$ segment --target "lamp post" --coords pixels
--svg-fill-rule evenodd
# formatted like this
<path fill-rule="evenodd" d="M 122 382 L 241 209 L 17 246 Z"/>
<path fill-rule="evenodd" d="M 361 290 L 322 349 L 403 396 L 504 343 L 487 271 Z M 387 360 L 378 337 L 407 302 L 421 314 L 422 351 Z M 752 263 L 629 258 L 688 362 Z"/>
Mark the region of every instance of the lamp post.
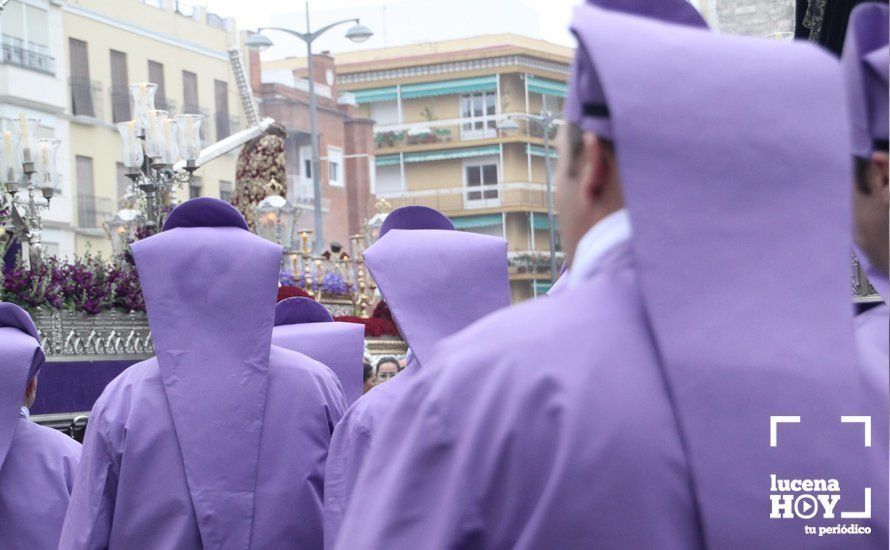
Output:
<path fill-rule="evenodd" d="M 551 282 L 555 283 L 558 277 L 558 268 L 556 258 L 556 238 L 554 216 L 552 181 L 552 172 L 550 154 L 550 135 L 558 120 L 548 111 L 544 111 L 539 115 L 524 114 L 520 113 L 508 116 L 498 127 L 502 130 L 518 130 L 519 127 L 514 118 L 537 121 L 543 126 L 544 136 L 544 151 L 546 178 L 547 210 Z"/>
<path fill-rule="evenodd" d="M 271 30 L 283 32 L 299 38 L 307 45 L 307 70 L 310 116 L 311 168 L 314 198 L 314 216 L 315 238 L 313 249 L 314 255 L 320 255 L 324 249 L 323 227 L 321 205 L 322 201 L 319 174 L 319 161 L 317 119 L 317 109 L 314 85 L 312 43 L 320 36 L 332 28 L 341 24 L 351 22 L 356 24 L 346 32 L 346 37 L 357 43 L 363 42 L 370 38 L 373 34 L 369 28 L 361 25 L 359 18 L 339 20 L 312 32 L 310 25 L 309 1 L 306 0 L 306 32 L 302 33 L 294 30 L 274 27 L 263 27 L 258 29 L 256 34 L 251 35 L 245 43 L 248 47 L 262 51 L 273 45 L 269 38 L 260 33 L 264 30 Z"/>

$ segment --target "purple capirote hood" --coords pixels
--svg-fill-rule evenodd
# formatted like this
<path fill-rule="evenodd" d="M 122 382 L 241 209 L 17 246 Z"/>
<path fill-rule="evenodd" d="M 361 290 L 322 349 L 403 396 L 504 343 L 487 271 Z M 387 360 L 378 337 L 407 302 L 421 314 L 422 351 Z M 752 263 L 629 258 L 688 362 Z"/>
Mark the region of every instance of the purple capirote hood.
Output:
<path fill-rule="evenodd" d="M 272 344 L 301 353 L 329 367 L 338 378 L 346 400 L 350 405 L 362 395 L 363 381 L 364 335 L 364 326 L 355 323 L 335 322 L 325 307 L 316 301 L 305 297 L 296 297 L 280 301 L 276 307 L 275 326 L 273 330 Z"/>
<path fill-rule="evenodd" d="M 246 231 L 243 218 L 231 205 L 216 199 L 202 198 L 185 202 L 171 213 L 163 232 L 131 245 L 141 283 L 156 354 L 202 539 L 207 547 L 248 548 L 252 531 L 259 448 L 266 403 L 269 362 L 281 253 L 281 247 Z"/>

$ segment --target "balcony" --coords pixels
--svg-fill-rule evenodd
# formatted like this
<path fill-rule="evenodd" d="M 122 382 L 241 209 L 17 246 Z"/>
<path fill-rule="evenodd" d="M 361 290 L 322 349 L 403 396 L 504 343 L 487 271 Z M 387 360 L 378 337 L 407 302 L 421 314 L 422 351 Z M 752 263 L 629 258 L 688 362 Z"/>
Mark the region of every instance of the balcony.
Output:
<path fill-rule="evenodd" d="M 168 97 L 164 96 L 157 96 L 155 102 L 156 109 L 161 110 L 167 111 L 169 116 L 172 117 L 176 116 L 178 114 L 177 110 L 178 106 L 177 102 Z"/>
<path fill-rule="evenodd" d="M 49 53 L 48 47 L 32 44 L 25 44 L 22 40 L 8 36 L 3 36 L 0 63 L 19 67 L 35 71 L 49 75 L 55 75 L 55 60 Z"/>
<path fill-rule="evenodd" d="M 102 100 L 102 85 L 100 82 L 82 78 L 74 77 L 69 78 L 69 85 L 71 92 L 71 110 L 73 115 L 102 119 L 104 111 Z"/>
<path fill-rule="evenodd" d="M 109 95 L 111 99 L 112 113 L 112 122 L 116 123 L 130 121 L 132 118 L 130 104 L 130 92 L 128 86 L 111 86 L 109 89 Z"/>
<path fill-rule="evenodd" d="M 113 201 L 109 198 L 85 194 L 77 194 L 77 224 L 80 229 L 93 230 L 101 230 L 104 222 L 113 215 Z"/>
<path fill-rule="evenodd" d="M 521 251 L 512 251 L 508 252 L 508 266 L 510 275 L 512 279 L 529 279 L 550 278 L 550 255 L 549 251 L 535 250 L 523 250 Z M 561 266 L 565 258 L 565 253 L 561 251 L 556 251 L 557 266 Z"/>
<path fill-rule="evenodd" d="M 287 197 L 290 202 L 306 210 L 314 210 L 314 189 L 312 183 L 299 176 L 288 176 L 287 189 Z M 322 196 L 321 204 L 323 213 L 330 211 L 330 199 Z"/>
<path fill-rule="evenodd" d="M 384 198 L 395 208 L 406 206 L 424 206 L 436 209 L 448 215 L 460 214 L 469 210 L 530 211 L 542 211 L 546 209 L 547 199 L 546 186 L 542 184 L 521 182 L 523 183 L 503 183 L 481 187 L 457 187 L 397 193 L 377 193 L 378 198 Z"/>

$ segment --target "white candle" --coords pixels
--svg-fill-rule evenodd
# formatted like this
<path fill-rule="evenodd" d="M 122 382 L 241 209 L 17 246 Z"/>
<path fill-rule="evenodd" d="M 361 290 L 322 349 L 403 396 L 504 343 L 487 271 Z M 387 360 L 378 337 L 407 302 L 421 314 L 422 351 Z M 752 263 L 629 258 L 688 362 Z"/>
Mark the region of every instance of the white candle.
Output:
<path fill-rule="evenodd" d="M 40 143 L 39 148 L 39 153 L 41 162 L 41 166 L 43 173 L 43 178 L 45 182 L 50 182 L 50 173 L 51 169 L 50 164 L 50 147 L 49 143 Z"/>
<path fill-rule="evenodd" d="M 27 121 L 25 113 L 21 112 L 19 114 L 19 120 L 21 131 L 21 135 L 23 151 L 24 162 L 29 162 L 31 161 L 29 144 L 30 145 L 28 128 Z"/>
<path fill-rule="evenodd" d="M 129 151 L 131 159 L 131 164 L 136 164 L 137 162 L 138 156 L 136 151 L 136 147 L 138 147 L 138 142 L 136 136 L 136 121 L 130 121 L 126 124 L 128 124 L 129 147 Z"/>
<path fill-rule="evenodd" d="M 14 180 L 14 163 L 16 162 L 12 140 L 12 133 L 9 131 L 4 131 L 4 144 L 7 167 L 7 172 L 6 177 L 8 182 Z"/>

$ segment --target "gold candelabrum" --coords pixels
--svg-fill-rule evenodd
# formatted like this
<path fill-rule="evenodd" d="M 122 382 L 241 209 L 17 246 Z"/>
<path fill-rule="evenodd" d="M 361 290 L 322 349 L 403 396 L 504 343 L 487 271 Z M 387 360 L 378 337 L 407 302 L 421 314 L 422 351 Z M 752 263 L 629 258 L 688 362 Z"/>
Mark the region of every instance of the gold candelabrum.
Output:
<path fill-rule="evenodd" d="M 365 317 L 370 314 L 376 288 L 371 280 L 362 256 L 365 246 L 365 235 L 354 235 L 350 237 L 351 248 L 355 253 L 354 257 L 344 251 L 339 253 L 327 252 L 321 256 L 313 255 L 310 240 L 311 231 L 305 230 L 299 233 L 300 240 L 294 251 L 285 252 L 284 265 L 291 268 L 294 278 L 303 278 L 302 288 L 318 301 L 330 302 L 337 300 L 323 293 L 322 282 L 326 273 L 335 272 L 339 273 L 349 290 L 348 294 L 343 296 L 343 301 L 352 301 L 353 315 Z M 290 266 L 286 265 L 290 261 Z"/>

